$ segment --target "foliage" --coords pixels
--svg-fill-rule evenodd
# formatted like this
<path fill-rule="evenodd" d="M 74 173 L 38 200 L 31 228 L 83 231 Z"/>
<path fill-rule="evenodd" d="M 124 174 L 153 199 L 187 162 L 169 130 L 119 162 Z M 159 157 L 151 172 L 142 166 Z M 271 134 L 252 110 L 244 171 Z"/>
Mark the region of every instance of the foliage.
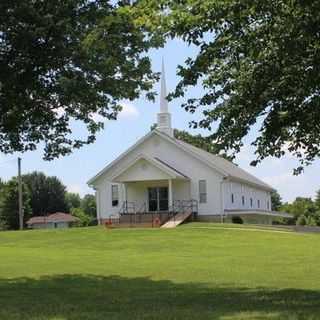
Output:
<path fill-rule="evenodd" d="M 4 184 L 0 191 L 0 223 L 3 229 L 5 227 L 9 229 L 19 229 L 19 213 L 18 190 L 18 183 L 16 178 L 14 178 Z M 22 192 L 23 197 L 23 201 L 24 207 L 23 206 L 24 218 L 24 223 L 27 221 L 30 215 L 31 211 L 30 204 L 29 206 L 30 198 L 29 191 L 25 183 L 22 186 L 23 194 Z"/>
<path fill-rule="evenodd" d="M 96 200 L 95 196 L 90 194 L 86 194 L 81 201 L 81 208 L 84 212 L 87 215 L 94 218 L 96 217 Z"/>
<path fill-rule="evenodd" d="M 67 205 L 68 210 L 66 211 L 71 212 L 69 211 L 73 208 L 79 208 L 81 204 L 81 199 L 79 194 L 78 193 L 66 192 L 65 196 L 65 200 Z"/>
<path fill-rule="evenodd" d="M 239 216 L 232 216 L 232 223 L 237 224 L 243 224 L 244 223 L 242 218 Z"/>
<path fill-rule="evenodd" d="M 306 216 L 302 215 L 300 215 L 297 220 L 296 223 L 298 225 L 303 226 L 307 225 L 307 220 Z"/>
<path fill-rule="evenodd" d="M 29 174 L 23 175 L 23 181 L 28 187 L 31 196 L 30 203 L 32 210 L 32 214 L 35 216 L 43 215 L 58 212 L 67 212 L 68 210 L 67 203 L 65 198 L 66 188 L 58 178 L 54 176 L 46 176 L 44 173 L 35 171 Z"/>
<path fill-rule="evenodd" d="M 221 153 L 215 144 L 212 140 L 210 136 L 206 137 L 202 136 L 201 134 L 193 135 L 188 132 L 184 130 L 174 129 L 174 137 L 179 140 L 183 141 L 203 150 L 216 155 L 218 154 L 226 159 L 230 161 L 232 161 L 234 157 L 228 155 L 224 153 Z M 153 130 L 157 128 L 157 124 L 153 124 L 150 129 Z"/>
<path fill-rule="evenodd" d="M 79 223 L 76 225 L 81 226 L 89 226 L 90 222 L 91 222 L 92 218 L 88 215 L 80 208 L 72 208 L 71 210 L 71 214 L 76 217 L 80 219 Z"/>
<path fill-rule="evenodd" d="M 83 320 L 127 319 L 134 320 L 149 319 L 158 320 L 169 319 L 199 320 L 216 319 L 261 319 L 278 320 L 289 319 L 314 320 L 319 318 L 320 284 L 319 279 L 320 249 L 319 234 L 308 235 L 255 229 L 251 231 L 238 225 L 218 225 L 201 223 L 182 226 L 171 230 L 126 229 L 120 230 L 106 230 L 102 228 L 76 228 L 64 230 L 42 230 L 23 232 L 0 232 L 0 286 L 1 298 L 0 319 L 11 320 L 50 320 L 56 319 Z"/>
<path fill-rule="evenodd" d="M 210 136 L 204 138 L 201 134 L 193 135 L 183 130 L 174 129 L 174 137 L 179 140 L 181 140 L 194 146 L 213 154 L 218 155 L 218 154 L 223 157 L 231 161 L 234 157 L 231 157 L 224 153 L 221 153 L 219 149 Z"/>
<path fill-rule="evenodd" d="M 184 97 L 188 88 L 200 84 L 204 91 L 202 97 L 192 96 L 182 106 L 189 112 L 201 112 L 202 116 L 199 121 L 193 121 L 193 126 L 212 130 L 214 122 L 219 124 L 218 129 L 212 134 L 212 138 L 221 150 L 230 150 L 234 153 L 239 152 L 244 138 L 254 126 L 258 128 L 257 137 L 252 142 L 256 150 L 256 159 L 250 164 L 255 165 L 269 156 L 280 157 L 289 152 L 299 160 L 299 167 L 293 171 L 298 175 L 304 167 L 320 156 L 320 115 L 319 111 L 320 95 L 320 49 L 320 38 L 318 32 L 320 21 L 319 1 L 269 1 L 265 0 L 245 1 L 232 0 L 228 1 L 194 0 L 141 0 L 137 9 L 141 16 L 138 22 L 154 32 L 169 38 L 177 37 L 198 48 L 197 55 L 186 60 L 184 65 L 178 66 L 178 74 L 181 78 L 171 98 Z"/>
<path fill-rule="evenodd" d="M 0 152 L 8 153 L 16 151 L 34 150 L 39 142 L 45 142 L 44 159 L 50 160 L 61 155 L 69 154 L 73 148 L 78 148 L 95 140 L 95 135 L 103 126 L 103 120 L 107 119 L 114 120 L 121 109 L 121 99 L 136 99 L 143 91 L 149 91 L 157 75 L 152 73 L 149 59 L 145 54 L 149 47 L 158 45 L 158 40 L 145 34 L 142 28 L 135 25 L 132 16 L 127 8 L 129 1 L 89 0 L 44 1 L 36 0 L 15 1 L 5 0 L 0 3 Z M 86 127 L 88 134 L 87 138 L 73 136 L 70 124 L 74 120 L 82 122 Z M 148 92 L 147 97 L 152 98 L 153 94 Z"/>
<path fill-rule="evenodd" d="M 286 203 L 281 207 L 280 211 L 288 212 L 289 213 L 293 214 L 294 218 L 294 220 L 298 223 L 299 218 L 300 219 L 306 222 L 307 225 L 312 225 L 316 224 L 320 226 L 320 211 L 317 211 L 317 208 L 311 198 L 308 198 L 298 197 L 291 203 Z"/>
<path fill-rule="evenodd" d="M 271 207 L 272 211 L 280 211 L 280 209 L 282 205 L 282 200 L 280 194 L 278 193 L 279 192 L 275 190 L 271 192 Z"/>
<path fill-rule="evenodd" d="M 316 193 L 315 202 L 315 206 L 316 206 L 318 211 L 320 211 L 320 191 L 319 189 Z"/>

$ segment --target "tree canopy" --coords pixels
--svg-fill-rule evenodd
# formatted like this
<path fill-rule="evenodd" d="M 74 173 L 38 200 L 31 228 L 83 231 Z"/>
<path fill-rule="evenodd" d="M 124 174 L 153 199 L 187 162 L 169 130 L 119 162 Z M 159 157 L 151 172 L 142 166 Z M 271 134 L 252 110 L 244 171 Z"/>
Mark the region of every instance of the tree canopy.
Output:
<path fill-rule="evenodd" d="M 304 167 L 320 156 L 320 36 L 319 32 L 320 16 L 319 1 L 276 1 L 258 0 L 254 1 L 194 0 L 140 0 L 136 9 L 141 15 L 138 22 L 154 32 L 169 38 L 177 37 L 197 47 L 198 51 L 195 57 L 190 57 L 178 67 L 178 75 L 182 78 L 170 98 L 184 97 L 189 88 L 200 84 L 205 92 L 200 96 L 193 96 L 182 105 L 186 110 L 192 112 L 198 111 L 202 113 L 201 120 L 192 122 L 193 126 L 213 130 L 213 123 L 219 123 L 218 129 L 212 133 L 212 139 L 220 149 L 238 152 L 243 144 L 243 140 L 254 126 L 259 130 L 251 142 L 255 146 L 256 156 L 251 165 L 255 165 L 269 156 L 281 157 L 287 152 L 292 153 L 300 162 L 294 173 L 299 174 Z"/>
<path fill-rule="evenodd" d="M 12 229 L 19 229 L 19 212 L 18 189 L 18 183 L 16 178 L 13 178 L 7 182 L 2 184 L 0 191 L 0 230 L 4 226 L 5 228 Z M 30 201 L 30 194 L 26 184 L 23 183 L 22 188 L 23 193 L 23 197 L 24 203 L 23 201 L 24 224 L 30 216 L 31 212 Z"/>
<path fill-rule="evenodd" d="M 157 77 L 151 71 L 149 58 L 145 54 L 151 45 L 155 46 L 155 41 L 134 24 L 133 17 L 127 10 L 128 1 L 88 0 L 75 0 L 53 1 L 31 0 L 19 1 L 3 0 L 0 5 L 0 152 L 9 153 L 16 151 L 35 150 L 39 142 L 44 142 L 44 158 L 48 160 L 70 153 L 73 149 L 94 141 L 95 135 L 103 126 L 98 116 L 108 119 L 116 119 L 118 113 L 121 109 L 121 99 L 136 99 L 143 91 L 148 91 L 147 97 L 152 98 L 151 86 Z M 72 120 L 77 120 L 86 125 L 88 136 L 75 137 L 70 125 Z"/>
<path fill-rule="evenodd" d="M 278 191 L 277 192 L 276 190 L 271 192 L 271 207 L 272 211 L 279 211 L 282 205 L 282 200 L 280 195 Z"/>
<path fill-rule="evenodd" d="M 66 188 L 58 178 L 54 176 L 46 176 L 44 173 L 35 171 L 29 174 L 25 174 L 22 178 L 27 187 L 30 192 L 30 204 L 32 211 L 32 215 L 37 216 L 46 215 L 51 213 L 60 212 L 67 212 L 69 210 L 65 195 L 66 193 Z"/>

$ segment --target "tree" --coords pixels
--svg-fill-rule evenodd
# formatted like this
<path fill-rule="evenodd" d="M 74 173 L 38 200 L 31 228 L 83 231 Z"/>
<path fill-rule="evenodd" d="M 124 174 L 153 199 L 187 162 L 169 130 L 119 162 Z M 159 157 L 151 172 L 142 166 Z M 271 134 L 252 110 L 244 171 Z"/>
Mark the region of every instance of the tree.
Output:
<path fill-rule="evenodd" d="M 282 200 L 280 194 L 276 190 L 271 192 L 271 209 L 274 211 L 279 211 L 282 205 Z"/>
<path fill-rule="evenodd" d="M 303 216 L 304 218 L 301 218 L 301 222 L 305 218 L 306 224 L 312 224 L 310 225 L 316 224 L 320 225 L 320 214 L 311 198 L 298 197 L 290 204 L 286 203 L 281 207 L 281 211 L 287 212 L 293 214 L 295 222 L 296 221 L 298 220 L 300 216 Z"/>
<path fill-rule="evenodd" d="M 19 213 L 18 190 L 18 183 L 16 178 L 11 179 L 11 180 L 4 184 L 0 191 L 0 224 L 5 227 L 9 229 L 13 229 L 15 230 L 19 229 Z M 24 218 L 24 223 L 29 218 L 31 211 L 29 203 L 30 199 L 29 192 L 26 185 L 23 183 L 23 200 L 24 208 L 23 206 Z"/>
<path fill-rule="evenodd" d="M 259 0 L 251 1 L 171 0 L 141 0 L 135 10 L 140 11 L 139 23 L 164 36 L 181 38 L 189 44 L 195 45 L 198 49 L 197 56 L 186 59 L 185 64 L 178 67 L 178 74 L 181 78 L 171 98 L 184 97 L 188 88 L 201 83 L 204 93 L 199 97 L 193 96 L 182 105 L 187 111 L 203 113 L 199 121 L 192 122 L 193 126 L 212 130 L 214 122 L 218 124 L 217 130 L 211 134 L 220 150 L 229 150 L 235 153 L 240 151 L 244 138 L 255 125 L 258 129 L 256 138 L 251 141 L 256 150 L 256 158 L 250 164 L 256 165 L 268 156 L 281 157 L 288 151 L 300 161 L 299 167 L 294 170 L 295 175 L 300 173 L 304 167 L 320 156 L 320 114 L 319 110 L 320 100 L 320 39 L 319 35 L 320 13 L 318 1 L 277 1 Z"/>
<path fill-rule="evenodd" d="M 87 215 L 94 218 L 96 217 L 96 200 L 95 196 L 90 194 L 86 194 L 81 201 L 81 208 L 84 212 Z"/>
<path fill-rule="evenodd" d="M 95 140 L 95 135 L 103 126 L 103 118 L 114 120 L 121 109 L 121 101 L 125 99 L 134 100 L 144 91 L 148 91 L 147 97 L 152 98 L 153 94 L 149 91 L 157 75 L 152 73 L 149 59 L 145 54 L 149 47 L 156 44 L 157 40 L 144 33 L 141 27 L 136 27 L 128 8 L 130 1 L 86 0 L 47 1 L 37 0 L 13 1 L 2 0 L 0 6 L 0 152 L 9 153 L 16 151 L 35 150 L 39 142 L 44 142 L 44 159 L 50 160 L 61 155 L 69 154 L 73 148 L 78 148 Z M 69 123 L 74 120 L 81 121 L 87 128 L 88 134 L 86 138 L 78 138 L 73 134 Z"/>
<path fill-rule="evenodd" d="M 315 204 L 317 208 L 317 209 L 320 213 L 320 191 L 319 189 L 316 193 Z"/>
<path fill-rule="evenodd" d="M 74 193 L 68 192 L 65 195 L 65 199 L 67 204 L 68 212 L 73 208 L 79 208 L 81 204 L 81 199 L 79 194 L 78 193 Z"/>
<path fill-rule="evenodd" d="M 80 222 L 79 220 L 78 226 L 80 226 L 84 227 L 89 226 L 90 223 L 92 219 L 92 217 L 91 217 L 84 212 L 81 208 L 72 208 L 71 210 L 71 214 L 76 217 L 79 218 Z"/>
<path fill-rule="evenodd" d="M 27 186 L 30 192 L 30 203 L 32 210 L 32 215 L 44 215 L 57 212 L 68 212 L 68 205 L 65 196 L 66 192 L 66 188 L 58 178 L 53 176 L 51 177 L 46 176 L 44 173 L 35 171 L 29 174 L 23 175 L 23 181 Z"/>

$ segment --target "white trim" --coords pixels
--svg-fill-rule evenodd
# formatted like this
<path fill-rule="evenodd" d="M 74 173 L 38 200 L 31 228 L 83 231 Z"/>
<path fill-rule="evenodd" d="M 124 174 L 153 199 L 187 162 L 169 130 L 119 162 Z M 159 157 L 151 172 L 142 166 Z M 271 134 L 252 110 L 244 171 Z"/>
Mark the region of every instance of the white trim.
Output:
<path fill-rule="evenodd" d="M 179 148 L 208 166 L 213 169 L 220 174 L 225 178 L 228 178 L 229 181 L 239 181 L 263 190 L 272 191 L 275 189 L 270 186 L 267 186 L 263 181 L 262 184 L 255 183 L 245 179 L 241 179 L 233 176 L 227 173 L 227 172 L 216 166 L 211 162 L 208 161 L 196 153 L 182 145 L 177 139 L 155 129 L 148 133 L 140 139 L 123 153 L 110 163 L 102 170 L 87 182 L 88 186 L 92 186 L 95 181 L 102 175 L 107 172 L 110 168 L 136 148 L 137 146 L 141 144 L 153 135 L 157 135 L 161 137 L 167 141 L 172 143 Z"/>
<path fill-rule="evenodd" d="M 144 142 L 146 140 L 153 134 L 155 130 L 151 131 L 141 138 L 134 144 L 130 147 L 124 152 L 118 156 L 118 157 L 108 164 L 105 168 L 100 171 L 86 183 L 90 186 L 91 186 L 95 180 L 99 178 L 102 175 L 109 169 L 117 162 L 119 161 L 127 155 L 132 151 L 140 144 Z"/>
<path fill-rule="evenodd" d="M 124 168 L 120 169 L 120 172 L 118 172 L 114 175 L 111 177 L 111 181 L 119 182 L 123 182 L 121 181 L 117 181 L 116 178 L 118 177 L 131 167 L 140 160 L 145 160 L 150 163 L 152 164 L 160 170 L 168 175 L 172 178 L 177 179 L 177 178 L 185 180 L 187 179 L 172 169 L 166 166 L 160 162 L 147 156 L 144 154 L 140 154 Z"/>

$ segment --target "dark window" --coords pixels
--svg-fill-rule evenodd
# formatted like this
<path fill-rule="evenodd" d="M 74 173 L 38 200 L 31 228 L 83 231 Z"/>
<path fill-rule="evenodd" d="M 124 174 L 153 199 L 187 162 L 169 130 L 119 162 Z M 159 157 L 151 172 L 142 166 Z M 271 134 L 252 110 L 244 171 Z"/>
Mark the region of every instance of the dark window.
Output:
<path fill-rule="evenodd" d="M 231 197 L 231 202 L 234 203 L 234 194 L 232 192 Z"/>
<path fill-rule="evenodd" d="M 115 207 L 119 205 L 119 189 L 118 185 L 112 185 L 112 206 Z"/>
<path fill-rule="evenodd" d="M 244 207 L 245 203 L 245 198 L 246 197 L 242 196 L 242 204 Z"/>
<path fill-rule="evenodd" d="M 269 211 L 269 201 L 267 201 L 267 208 Z"/>
<path fill-rule="evenodd" d="M 257 205 L 259 209 L 260 207 L 260 200 L 257 200 Z"/>
<path fill-rule="evenodd" d="M 251 209 L 253 206 L 253 200 L 254 199 L 250 198 L 250 203 Z"/>
<path fill-rule="evenodd" d="M 202 203 L 206 203 L 207 201 L 207 191 L 206 180 L 199 180 L 199 202 Z"/>

